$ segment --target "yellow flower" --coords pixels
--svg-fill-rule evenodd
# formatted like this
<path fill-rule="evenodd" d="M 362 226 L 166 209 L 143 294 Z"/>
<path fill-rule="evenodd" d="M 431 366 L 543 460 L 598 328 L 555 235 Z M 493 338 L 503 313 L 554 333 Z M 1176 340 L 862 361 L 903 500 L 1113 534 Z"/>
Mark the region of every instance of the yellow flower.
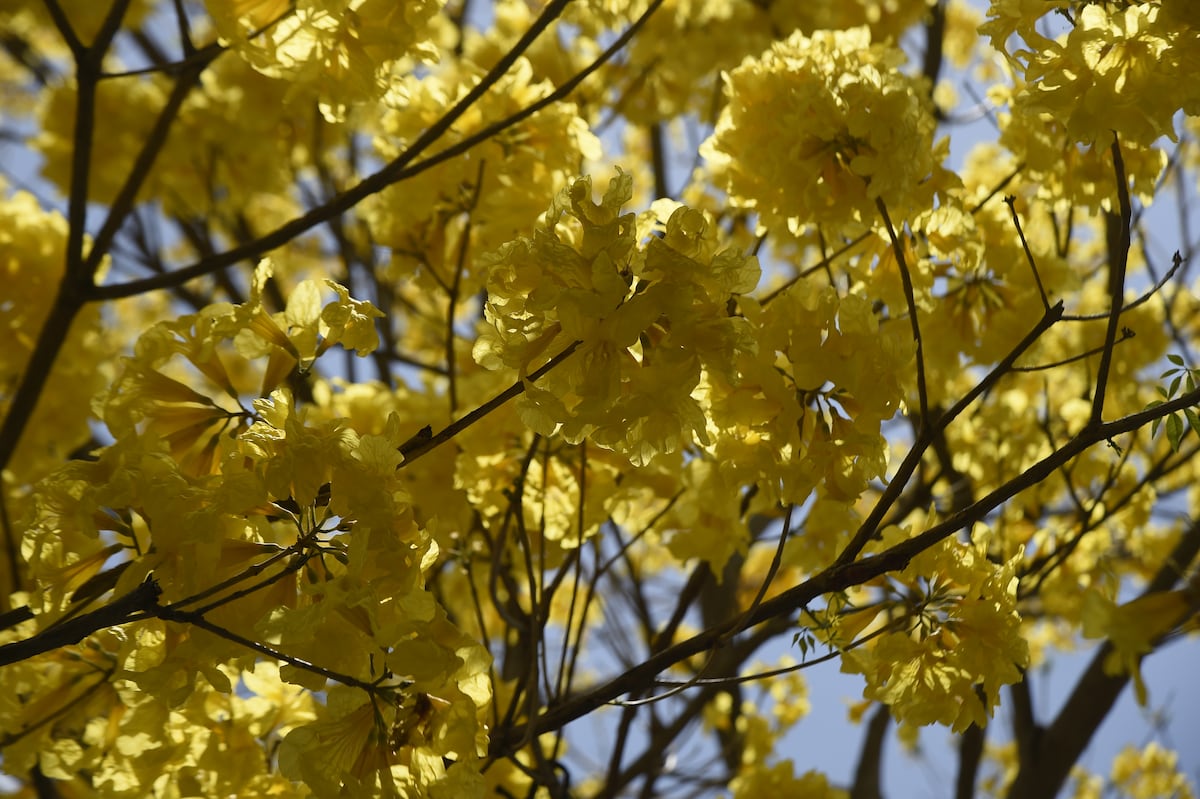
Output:
<path fill-rule="evenodd" d="M 1158 639 L 1181 622 L 1190 610 L 1189 591 L 1182 590 L 1149 594 L 1119 606 L 1094 589 L 1085 595 L 1081 614 L 1083 635 L 1087 638 L 1107 638 L 1114 648 L 1103 664 L 1107 674 L 1129 673 L 1134 681 L 1136 698 L 1141 706 L 1147 703 L 1147 690 L 1140 671 L 1140 659 L 1152 650 Z"/>
<path fill-rule="evenodd" d="M 0 419 L 5 417 L 34 350 L 39 332 L 47 320 L 66 260 L 67 222 L 59 212 L 44 210 L 33 195 L 19 190 L 10 196 L 0 196 L 0 328 L 5 344 L 0 350 Z M 100 335 L 102 319 L 98 306 L 87 306 L 77 315 L 68 339 L 55 363 L 30 420 L 24 426 L 21 442 L 4 478 L 6 485 L 35 481 L 46 474 L 89 438 L 87 399 L 111 379 L 111 362 L 124 343 L 118 327 Z M 0 178 L 0 194 L 9 189 Z"/>
<path fill-rule="evenodd" d="M 287 79 L 301 90 L 292 94 L 303 96 L 305 89 L 319 91 L 319 108 L 328 121 L 341 121 L 352 106 L 378 98 L 386 89 L 396 63 L 409 59 L 436 60 L 437 50 L 430 39 L 434 31 L 433 22 L 442 4 L 439 0 L 411 0 L 400 5 L 386 0 L 333 0 L 296 4 L 264 0 L 206 0 L 206 5 L 221 36 L 258 71 L 273 78 Z"/>

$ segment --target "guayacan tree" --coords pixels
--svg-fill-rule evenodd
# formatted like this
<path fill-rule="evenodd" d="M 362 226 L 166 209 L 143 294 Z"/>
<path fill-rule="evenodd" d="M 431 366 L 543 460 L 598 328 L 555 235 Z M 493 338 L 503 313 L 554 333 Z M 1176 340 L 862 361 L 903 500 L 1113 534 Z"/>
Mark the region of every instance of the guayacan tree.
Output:
<path fill-rule="evenodd" d="M 1198 310 L 1190 281 L 1200 93 L 1200 4 L 1187 1 L 995 0 L 986 8 L 945 0 L 495 0 L 6 0 L 0 6 L 5 178 L 0 206 L 1 319 L 0 756 L 20 796 L 756 796 L 883 797 L 883 743 L 938 724 L 957 735 L 951 796 L 1192 796 L 1173 753 L 1156 744 L 1122 753 L 1109 773 L 1089 774 L 1075 763 L 1125 688 L 1149 701 L 1139 664 L 1194 627 L 1200 596 Z M 861 679 L 857 767 L 850 781 L 824 774 L 786 736 L 806 725 L 806 669 L 840 669 Z M 1093 657 L 1056 713 L 1034 701 L 1032 668 L 1085 645 Z"/>

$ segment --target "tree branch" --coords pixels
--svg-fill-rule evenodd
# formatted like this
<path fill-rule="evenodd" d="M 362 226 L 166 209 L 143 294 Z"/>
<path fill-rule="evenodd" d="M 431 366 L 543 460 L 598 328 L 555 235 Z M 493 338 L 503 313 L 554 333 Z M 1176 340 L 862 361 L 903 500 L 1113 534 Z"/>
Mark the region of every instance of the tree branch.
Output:
<path fill-rule="evenodd" d="M 1128 674 L 1106 674 L 1105 661 L 1113 650 L 1111 643 L 1105 642 L 1097 651 L 1058 715 L 1039 737 L 1032 756 L 1020 762 L 1020 770 L 1009 791 L 1009 796 L 1015 799 L 1054 799 L 1065 782 L 1071 769 L 1088 745 L 1094 733 L 1108 715 L 1130 678 Z M 1200 553 L 1200 522 L 1196 522 L 1185 533 L 1141 596 L 1162 592 L 1177 584 L 1184 570 Z"/>
<path fill-rule="evenodd" d="M 1012 367 L 1015 362 L 1038 338 L 1058 321 L 1064 311 L 1061 302 L 1046 311 L 1033 328 L 978 384 L 938 418 L 932 425 L 919 430 L 915 441 L 880 498 L 853 538 L 835 561 L 835 565 L 843 565 L 853 561 L 876 533 L 883 518 L 904 489 L 920 462 L 926 450 L 934 441 L 933 429 L 943 431 L 977 398 L 997 383 Z"/>
<path fill-rule="evenodd" d="M 1022 475 L 1002 485 L 961 512 L 882 553 L 851 562 L 838 562 L 802 583 L 763 602 L 756 612 L 744 623 L 748 626 L 781 617 L 805 607 L 820 596 L 863 584 L 886 573 L 901 570 L 918 554 L 978 520 L 1007 500 L 1044 480 L 1055 470 L 1090 447 L 1121 434 L 1136 430 L 1163 416 L 1200 403 L 1200 388 L 1163 404 L 1109 423 L 1086 427 L 1060 449 L 1032 466 Z M 679 662 L 712 648 L 735 627 L 744 624 L 740 618 L 702 631 L 692 637 L 649 656 L 646 660 L 587 692 L 550 706 L 522 732 L 537 735 L 554 730 L 611 702 L 624 694 L 643 690 L 653 682 L 656 675 Z M 505 757 L 516 751 L 518 741 L 511 731 L 498 731 L 489 750 L 491 758 Z"/>
<path fill-rule="evenodd" d="M 885 704 L 879 704 L 874 710 L 867 725 L 850 793 L 850 799 L 882 799 L 881 779 L 886 733 L 891 721 L 890 710 Z"/>
<path fill-rule="evenodd" d="M 929 423 L 928 395 L 923 343 L 919 323 L 918 311 L 911 274 L 905 256 L 903 247 L 898 238 L 882 198 L 876 198 L 876 206 L 884 222 L 902 280 L 902 284 L 908 310 L 913 339 L 916 346 L 916 359 L 919 406 L 918 435 L 923 434 Z"/>
<path fill-rule="evenodd" d="M 447 426 L 435 434 L 422 432 L 400 447 L 405 459 L 398 468 L 405 468 L 421 456 L 452 439 L 463 430 L 480 420 L 505 403 L 525 392 L 525 381 L 518 380 L 500 394 Z M 574 342 L 525 379 L 529 382 L 535 381 L 573 354 L 581 342 Z"/>
<path fill-rule="evenodd" d="M 161 589 L 155 581 L 147 580 L 125 595 L 94 611 L 82 614 L 56 625 L 48 627 L 32 637 L 0 646 L 0 667 L 25 660 L 61 647 L 78 643 L 88 636 L 100 630 L 125 624 L 154 614 Z"/>
<path fill-rule="evenodd" d="M 414 163 L 415 159 L 440 137 L 489 89 L 499 80 L 516 60 L 571 0 L 553 0 L 522 38 L 484 77 L 480 82 L 400 155 L 377 172 L 318 207 L 251 242 L 169 273 L 120 284 L 99 287 L 89 295 L 89 300 L 105 300 L 131 296 L 159 289 L 172 287 L 225 268 L 240 261 L 256 257 L 291 241 L 390 185 L 413 176 L 461 154 L 567 96 L 591 74 L 619 52 L 664 0 L 653 0 L 645 13 L 590 65 L 542 99 L 428 158 Z"/>

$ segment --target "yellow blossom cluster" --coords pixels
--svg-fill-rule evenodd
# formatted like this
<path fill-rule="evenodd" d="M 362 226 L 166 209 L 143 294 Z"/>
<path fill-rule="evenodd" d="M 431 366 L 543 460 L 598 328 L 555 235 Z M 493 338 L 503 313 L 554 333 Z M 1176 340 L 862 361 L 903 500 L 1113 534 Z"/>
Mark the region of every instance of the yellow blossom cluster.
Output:
<path fill-rule="evenodd" d="M 888 704 L 897 719 L 913 725 L 942 724 L 960 732 L 972 724 L 983 726 L 1000 700 L 1000 687 L 1020 681 L 1022 671 L 1029 663 L 1029 650 L 1021 632 L 1021 618 L 1017 611 L 1016 574 L 1022 560 L 1019 554 L 1003 564 L 992 563 L 987 556 L 987 535 L 979 535 L 977 545 L 949 540 L 919 555 L 898 578 L 909 594 L 907 615 L 886 621 L 889 631 L 863 646 L 844 652 L 842 670 L 865 675 L 867 683 L 863 696 Z M 855 623 L 841 630 L 842 635 L 867 629 L 879 613 L 860 612 Z M 894 528 L 887 533 L 894 538 L 905 534 Z"/>
<path fill-rule="evenodd" d="M 837 230 L 870 223 L 876 216 L 875 201 L 880 200 L 896 213 L 906 215 L 930 206 L 925 184 L 935 168 L 932 145 L 934 119 L 920 81 L 898 70 L 906 58 L 896 47 L 872 42 L 868 28 L 816 32 L 810 37 L 797 33 L 773 44 L 761 57 L 748 59 L 726 76 L 728 104 L 703 152 L 732 201 L 761 215 L 765 224 L 783 224 L 794 231 L 816 223 Z"/>
<path fill-rule="evenodd" d="M 1130 746 L 1122 750 L 1114 760 L 1111 771 L 1112 782 L 1121 796 L 1131 799 L 1152 799 L 1169 796 L 1175 799 L 1192 799 L 1196 796 L 1195 783 L 1179 770 L 1179 755 L 1153 741 L 1140 750 Z"/>
<path fill-rule="evenodd" d="M 1162 135 L 1175 139 L 1173 118 L 1180 109 L 1192 115 L 1200 111 L 1200 94 L 1190 77 L 1200 55 L 1200 20 L 1193 4 L 1181 1 L 1125 3 L 1033 3 L 1016 0 L 994 0 L 980 34 L 989 36 L 996 50 L 1005 54 L 1024 82 L 1016 98 L 1017 113 L 1053 117 L 1073 141 L 1106 147 L 1115 131 L 1121 141 L 1147 147 Z M 1040 20 L 1055 9 L 1070 10 L 1070 29 L 1062 36 L 1052 39 L 1037 30 Z"/>
<path fill-rule="evenodd" d="M 571 103 L 558 103 L 476 146 L 467 158 L 449 160 L 368 199 L 362 211 L 375 241 L 392 249 L 393 255 L 386 274 L 397 283 L 414 275 L 420 285 L 432 290 L 455 282 L 464 297 L 479 290 L 487 275 L 478 267 L 479 257 L 464 258 L 464 253 L 486 253 L 517 237 L 530 219 L 539 215 L 570 176 L 577 175 L 586 160 L 599 157 L 601 145 Z M 423 79 L 411 76 L 392 85 L 382 100 L 388 110 L 375 122 L 374 152 L 387 161 L 398 156 L 481 78 L 483 70 L 468 63 Z M 458 120 L 454 128 L 432 145 L 435 152 L 456 144 L 547 96 L 554 87 L 546 80 L 535 80 L 532 64 L 523 58 L 501 81 L 500 86 Z"/>
<path fill-rule="evenodd" d="M 883 324 L 866 298 L 852 293 L 841 297 L 831 288 L 804 281 L 789 288 L 765 307 L 749 299 L 741 302 L 759 345 L 758 358 L 740 358 L 736 377 L 712 374 L 712 415 L 715 425 L 726 432 L 713 447 L 719 464 L 738 481 L 750 479 L 787 502 L 802 502 L 818 484 L 823 495 L 841 503 L 862 493 L 868 481 L 882 474 L 888 458 L 879 426 L 897 413 L 904 398 L 906 376 L 913 354 L 912 341 L 900 325 Z"/>
<path fill-rule="evenodd" d="M 239 58 L 220 58 L 205 72 L 199 86 L 188 94 L 155 162 L 156 166 L 138 197 L 160 201 L 167 211 L 183 218 L 206 217 L 211 226 L 235 229 L 242 223 L 264 232 L 296 212 L 298 200 L 290 189 L 296 173 L 312 164 L 312 152 L 324 136 L 333 136 L 338 126 L 310 116 L 296 116 L 284 103 L 290 84 L 261 75 Z M 89 199 L 109 204 L 128 180 L 135 155 L 142 150 L 173 86 L 160 76 L 127 75 L 103 81 L 96 88 L 95 137 L 112 148 L 90 171 Z M 50 85 L 39 97 L 39 130 L 31 143 L 46 160 L 41 174 L 66 192 L 70 181 L 78 89 L 73 83 Z M 214 197 L 208 188 L 216 182 L 228 189 Z M 254 114 L 244 113 L 244 103 L 259 109 Z M 311 101 L 315 96 L 310 89 L 305 99 Z"/>
<path fill-rule="evenodd" d="M 108 735 L 125 736 L 115 704 L 126 701 L 147 712 L 123 717 L 146 737 L 169 710 L 179 730 L 208 725 L 209 705 L 221 703 L 244 666 L 257 661 L 239 642 L 265 638 L 289 654 L 277 677 L 250 690 L 290 696 L 278 680 L 322 691 L 330 673 L 361 684 L 333 690 L 322 704 L 306 694 L 307 709 L 282 727 L 283 716 L 247 745 L 274 746 L 282 735 L 281 772 L 321 793 L 408 789 L 424 792 L 436 784 L 482 785 L 472 764 L 485 750 L 479 717 L 490 698 L 485 651 L 453 625 L 425 584 L 440 550 L 416 522 L 400 472 L 402 434 L 394 414 L 378 433 L 359 434 L 341 419 L 313 417 L 286 387 L 335 344 L 367 354 L 375 347 L 374 309 L 335 284 L 300 283 L 281 313 L 268 314 L 260 296 L 272 267 L 265 261 L 256 274 L 251 299 L 243 305 L 220 304 L 153 327 L 142 336 L 110 391 L 96 402 L 117 440 L 91 461 L 75 461 L 42 481 L 23 542 L 23 560 L 47 589 L 29 597 L 43 626 L 72 617 L 103 583 L 121 596 L 154 579 L 163 618 L 197 620 L 203 629 L 172 626 L 155 616 L 93 641 L 86 662 L 53 653 L 22 666 L 37 689 L 25 693 L 5 719 L 13 731 L 40 718 L 42 707 L 94 668 L 120 670 L 124 684 L 141 692 L 136 700 L 111 691 L 90 698 L 90 712 L 113 717 Z M 110 753 L 103 735 L 67 758 L 75 716 L 25 737 L 22 757 L 63 750 L 62 776 Z M 170 751 L 172 767 L 160 780 L 185 793 L 190 780 L 235 779 L 238 773 L 213 771 L 216 751 L 179 735 Z M 154 748 L 117 741 L 117 750 L 139 757 L 111 766 L 130 792 L 146 794 Z M 261 754 L 243 786 L 273 779 Z M 29 764 L 6 750 L 6 762 Z M 374 681 L 375 694 L 360 687 Z"/>
<path fill-rule="evenodd" d="M 42 208 L 34 196 L 22 191 L 0 200 L 0 280 L 5 288 L 0 299 L 0 320 L 6 343 L 0 350 L 0 415 L 6 412 L 37 344 L 37 336 L 51 310 L 64 269 L 68 224 L 60 213 Z M 12 469 L 4 473 L 5 490 L 16 488 L 18 483 L 33 482 L 90 439 L 86 408 L 76 400 L 100 390 L 109 374 L 95 364 L 104 363 L 121 347 L 121 337 L 101 335 L 101 314 L 96 307 L 81 313 L 71 328 L 69 354 L 57 361 L 32 418 L 33 426 L 23 438 Z"/>
<path fill-rule="evenodd" d="M 786 760 L 772 765 L 759 762 L 734 779 L 730 786 L 736 799 L 748 799 L 752 797 L 775 795 L 786 795 L 812 797 L 816 799 L 846 799 L 848 793 L 843 789 L 833 787 L 825 775 L 815 770 L 796 776 L 793 764 Z"/>
<path fill-rule="evenodd" d="M 632 177 L 621 175 L 613 179 L 599 204 L 591 199 L 591 180 L 579 179 L 556 200 L 534 237 L 507 244 L 490 261 L 486 322 L 473 351 L 478 362 L 489 369 L 508 366 L 525 379 L 541 362 L 574 344 L 579 352 L 539 384 L 528 383 L 518 406 L 526 425 L 543 434 L 558 432 L 570 441 L 588 439 L 626 454 L 634 464 L 645 464 L 658 453 L 676 451 L 694 441 L 708 442 L 703 411 L 693 395 L 703 367 L 711 371 L 728 371 L 730 359 L 746 345 L 744 321 L 729 315 L 724 308 L 731 295 L 752 290 L 760 273 L 755 259 L 730 250 L 717 251 L 716 237 L 703 213 L 678 206 L 654 236 L 655 217 L 620 212 L 631 196 Z"/>
<path fill-rule="evenodd" d="M 206 0 L 205 4 L 220 35 L 261 73 L 286 82 L 290 86 L 320 86 L 319 108 L 328 121 L 341 121 L 353 106 L 379 97 L 386 89 L 396 69 L 418 61 L 435 61 L 438 53 L 431 39 L 442 0 L 418 0 L 397 4 L 384 0 L 315 0 L 293 4 L 287 0 Z"/>

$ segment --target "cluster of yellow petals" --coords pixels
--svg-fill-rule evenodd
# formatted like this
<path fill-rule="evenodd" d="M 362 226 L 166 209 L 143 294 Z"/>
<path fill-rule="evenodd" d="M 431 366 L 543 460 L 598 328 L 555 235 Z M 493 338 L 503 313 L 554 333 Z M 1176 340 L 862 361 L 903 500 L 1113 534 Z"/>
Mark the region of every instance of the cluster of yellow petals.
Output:
<path fill-rule="evenodd" d="M 886 703 L 897 719 L 912 725 L 942 724 L 960 732 L 973 724 L 983 727 L 1000 700 L 1000 688 L 1020 680 L 1022 671 L 1029 663 L 1029 648 L 1023 637 L 1021 618 L 1017 610 L 1017 572 L 1021 559 L 1019 555 L 1000 565 L 988 560 L 984 534 L 978 544 L 964 544 L 950 540 L 920 554 L 898 578 L 910 591 L 911 612 L 897 620 L 880 618 L 872 609 L 856 613 L 854 621 L 841 629 L 841 635 L 865 632 L 871 624 L 886 625 L 888 631 L 863 646 L 844 652 L 842 670 L 863 674 L 867 683 L 863 696 Z M 892 529 L 890 536 L 901 537 L 902 531 Z"/>
<path fill-rule="evenodd" d="M 989 20 L 980 29 L 1000 52 L 1005 53 L 1024 80 L 1016 101 L 1017 113 L 1049 116 L 1062 126 L 1073 141 L 1107 146 L 1115 130 L 1121 141 L 1145 146 L 1164 136 L 1175 139 L 1173 120 L 1179 109 L 1191 115 L 1200 111 L 1200 93 L 1191 77 L 1200 57 L 1200 19 L 1194 4 L 1179 0 L 1126 3 L 1035 3 L 1016 0 L 994 0 L 988 12 Z M 1052 39 L 1037 29 L 1038 22 L 1056 9 L 1069 11 L 1070 26 L 1065 34 Z"/>
<path fill-rule="evenodd" d="M 0 348 L 0 418 L 5 414 L 37 344 L 37 334 L 49 315 L 64 268 L 68 222 L 59 212 L 43 209 L 33 195 L 20 191 L 0 200 L 0 282 L 5 287 L 0 302 L 0 330 L 6 344 Z M 57 361 L 11 470 L 5 472 L 5 482 L 21 474 L 28 482 L 43 476 L 89 438 L 86 402 L 82 407 L 78 400 L 100 390 L 110 375 L 95 365 L 106 363 L 122 346 L 121 336 L 102 336 L 100 310 L 93 306 L 77 316 L 70 335 L 68 353 Z M 7 189 L 0 180 L 0 192 Z"/>
<path fill-rule="evenodd" d="M 676 206 L 663 225 L 652 212 L 641 219 L 621 209 L 632 195 L 632 178 L 624 173 L 613 179 L 599 204 L 591 200 L 591 179 L 580 179 L 561 193 L 532 239 L 520 239 L 504 247 L 490 260 L 486 322 L 473 350 L 478 363 L 490 369 L 508 366 L 525 378 L 549 357 L 577 345 L 575 356 L 537 383 L 528 382 L 517 407 L 527 425 L 541 434 L 558 433 L 573 443 L 585 438 L 623 453 L 635 464 L 645 464 L 658 453 L 674 452 L 693 441 L 708 442 L 703 410 L 693 395 L 703 368 L 728 372 L 730 359 L 748 345 L 744 320 L 731 316 L 725 307 L 731 296 L 754 289 L 759 273 L 756 259 L 730 250 L 717 250 L 716 236 L 702 212 Z"/>
<path fill-rule="evenodd" d="M 842 31 L 817 31 L 810 37 L 797 33 L 775 44 L 758 58 L 749 58 L 726 76 L 727 103 L 712 137 L 702 150 L 731 200 L 762 215 L 765 223 L 784 224 L 795 230 L 818 224 L 840 229 L 868 223 L 876 217 L 876 199 L 905 214 L 928 206 L 923 185 L 935 168 L 932 143 L 935 121 L 920 80 L 898 70 L 906 56 L 892 45 L 873 43 L 867 27 Z"/>
<path fill-rule="evenodd" d="M 294 4 L 285 0 L 206 0 L 205 4 L 220 35 L 260 72 L 297 86 L 321 86 L 319 108 L 328 121 L 341 121 L 352 107 L 381 96 L 397 70 L 418 61 L 436 61 L 438 52 L 431 39 L 443 0 L 413 0 L 398 4 L 383 0 L 314 0 Z"/>
<path fill-rule="evenodd" d="M 279 784 L 265 752 L 281 743 L 280 768 L 288 790 L 378 795 L 379 790 L 428 792 L 434 785 L 483 786 L 475 763 L 487 748 L 480 715 L 490 700 L 489 659 L 480 645 L 455 627 L 425 584 L 440 549 L 416 522 L 401 472 L 403 434 L 394 413 L 378 432 L 358 430 L 295 399 L 286 385 L 336 345 L 366 355 L 377 345 L 374 308 L 335 283 L 300 282 L 279 314 L 266 313 L 260 295 L 273 267 L 265 261 L 257 271 L 247 303 L 217 305 L 153 326 L 140 338 L 110 389 L 96 402 L 116 440 L 91 460 L 71 462 L 41 483 L 24 539 L 22 553 L 32 575 L 47 586 L 26 600 L 39 609 L 39 626 L 72 616 L 83 599 L 110 588 L 123 597 L 151 576 L 160 586 L 162 604 L 210 607 L 203 617 L 227 634 L 214 635 L 152 618 L 95 636 L 84 659 L 60 651 L 25 663 L 5 677 L 30 684 L 3 723 L 34 719 L 74 681 L 89 680 L 88 670 L 118 670 L 131 695 L 105 691 L 90 698 L 92 713 L 110 717 L 109 731 L 71 755 L 72 726 L 48 725 L 6 752 L 6 763 L 27 768 L 38 750 L 60 753 L 47 762 L 62 779 L 89 764 L 123 782 L 108 787 L 113 795 L 145 795 L 153 778 L 182 792 L 194 784 L 241 795 L 255 785 Z M 259 711 L 279 714 L 242 743 L 260 754 L 244 775 L 212 760 L 227 744 L 184 735 L 189 728 L 210 729 L 210 712 L 234 713 L 230 703 L 258 702 Z M 251 682 L 255 659 L 237 642 L 269 639 L 293 660 Z M 380 683 L 380 694 L 371 697 L 359 687 L 333 688 L 323 703 L 312 698 L 327 685 L 327 672 Z M 298 694 L 288 683 L 304 687 L 303 712 L 284 716 Z M 152 764 L 170 762 L 168 773 L 148 777 Z M 246 679 L 245 691 L 229 698 L 239 674 Z M 244 592 L 247 579 L 264 581 Z"/>

